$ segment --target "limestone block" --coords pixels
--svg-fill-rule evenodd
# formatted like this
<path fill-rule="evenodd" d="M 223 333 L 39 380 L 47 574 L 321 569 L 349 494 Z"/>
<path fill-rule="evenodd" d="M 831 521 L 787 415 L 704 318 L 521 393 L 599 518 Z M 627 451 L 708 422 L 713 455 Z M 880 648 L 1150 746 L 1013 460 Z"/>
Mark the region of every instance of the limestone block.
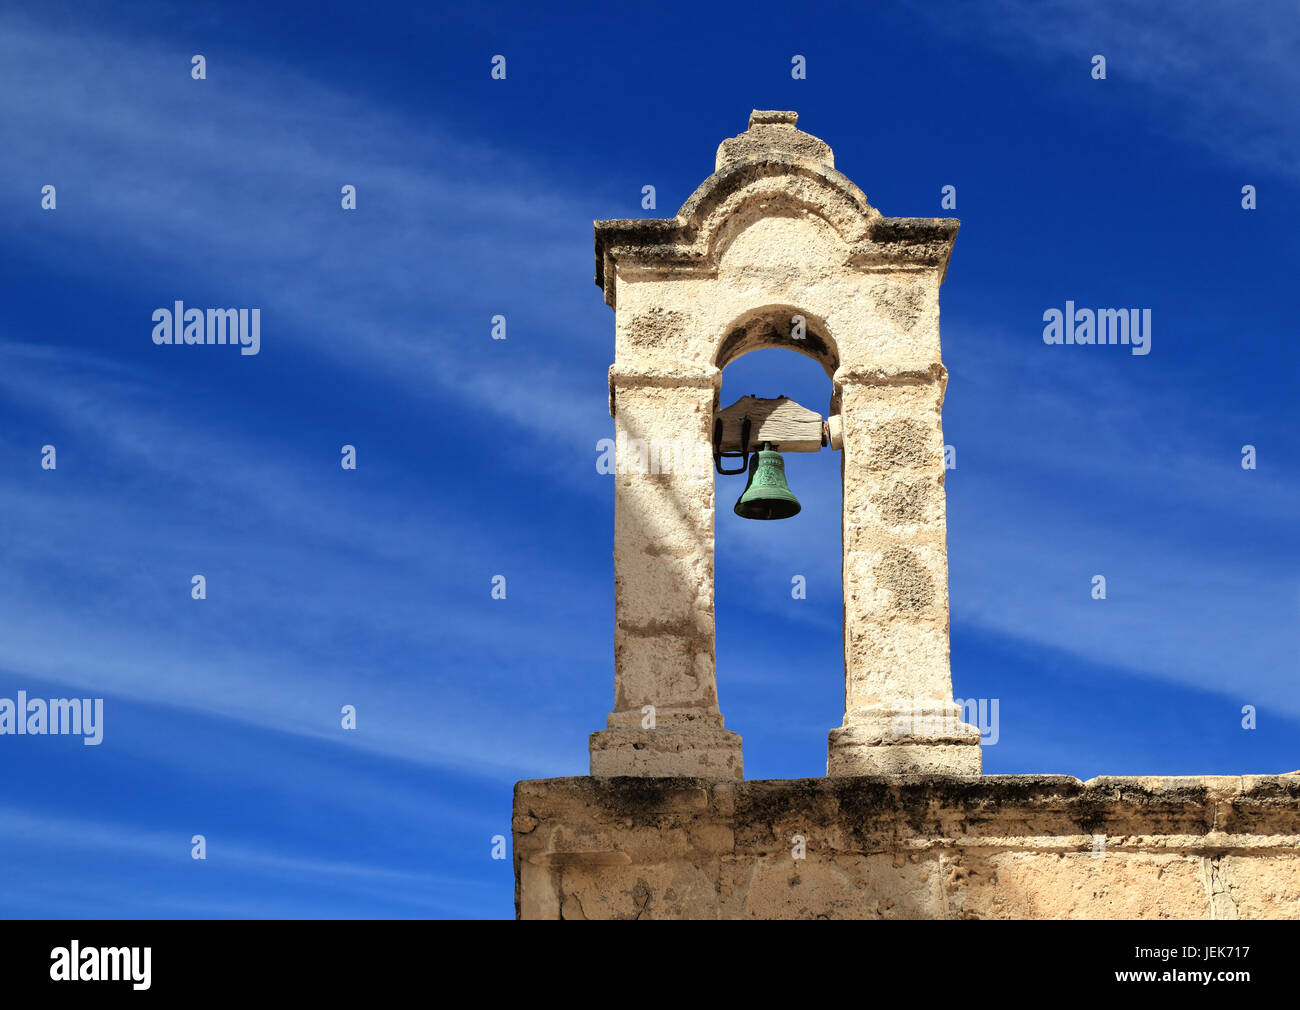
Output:
<path fill-rule="evenodd" d="M 739 735 L 717 726 L 708 726 L 707 717 L 688 723 L 662 724 L 655 729 L 613 728 L 591 734 L 589 744 L 592 775 L 605 777 L 624 776 L 665 777 L 675 778 L 684 776 L 735 779 L 743 779 L 742 739 Z"/>
<path fill-rule="evenodd" d="M 991 855 L 965 854 L 951 872 L 950 899 L 964 918 L 1029 919 L 1143 919 L 1210 918 L 1210 903 L 1203 884 L 1200 858 L 1179 853 L 1110 851 L 1101 857 L 1088 850 L 1065 853 L 1008 852 Z"/>
<path fill-rule="evenodd" d="M 925 698 L 946 694 L 951 701 L 951 683 L 948 664 L 948 642 L 946 622 L 935 620 L 872 620 L 853 617 L 848 622 L 845 641 L 846 661 L 849 672 L 846 699 L 846 712 L 850 713 L 860 708 L 918 697 Z"/>
<path fill-rule="evenodd" d="M 614 712 L 620 713 L 632 710 L 639 724 L 644 706 L 655 706 L 658 722 L 669 722 L 667 714 L 672 709 L 697 708 L 712 712 L 717 712 L 717 694 L 713 675 L 712 642 L 695 635 L 668 634 L 661 631 L 651 634 L 630 634 L 621 628 L 615 630 L 615 664 L 618 674 Z"/>
<path fill-rule="evenodd" d="M 912 742 L 892 743 L 882 742 L 874 732 L 849 724 L 829 732 L 827 776 L 840 776 L 930 774 L 957 775 L 980 775 L 982 768 L 982 756 L 978 742 L 978 730 L 968 726 L 959 734 L 967 739 L 948 742 Z"/>
<path fill-rule="evenodd" d="M 865 549 L 846 552 L 847 583 L 845 601 L 847 611 L 855 621 L 889 621 L 895 619 L 913 622 L 944 621 L 947 615 L 946 554 L 941 543 L 908 541 L 904 542 L 877 541 Z"/>
<path fill-rule="evenodd" d="M 735 894 L 724 907 L 726 919 L 921 919 L 942 917 L 943 895 L 940 868 L 936 860 L 906 862 L 896 868 L 892 854 L 830 857 L 816 855 L 796 861 L 785 854 L 753 860 L 742 869 L 732 861 Z"/>
<path fill-rule="evenodd" d="M 1205 859 L 1203 871 L 1207 889 L 1210 893 L 1216 918 L 1267 919 L 1300 918 L 1300 861 L 1290 852 L 1277 854 L 1262 852 L 1257 855 L 1246 853 Z"/>

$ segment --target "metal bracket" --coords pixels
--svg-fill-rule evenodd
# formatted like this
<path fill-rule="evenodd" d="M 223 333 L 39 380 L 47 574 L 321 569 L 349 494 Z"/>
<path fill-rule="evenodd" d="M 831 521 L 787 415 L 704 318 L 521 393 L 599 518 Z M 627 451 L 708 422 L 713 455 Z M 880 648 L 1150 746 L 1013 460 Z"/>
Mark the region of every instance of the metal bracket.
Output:
<path fill-rule="evenodd" d="M 721 475 L 738 475 L 747 471 L 749 464 L 749 445 L 751 426 L 750 418 L 747 414 L 742 421 L 741 451 L 732 451 L 724 452 L 720 450 L 723 422 L 721 416 L 715 417 L 713 436 L 713 457 L 716 472 Z M 739 469 L 729 470 L 722 467 L 721 462 L 722 458 L 740 458 L 744 461 Z"/>

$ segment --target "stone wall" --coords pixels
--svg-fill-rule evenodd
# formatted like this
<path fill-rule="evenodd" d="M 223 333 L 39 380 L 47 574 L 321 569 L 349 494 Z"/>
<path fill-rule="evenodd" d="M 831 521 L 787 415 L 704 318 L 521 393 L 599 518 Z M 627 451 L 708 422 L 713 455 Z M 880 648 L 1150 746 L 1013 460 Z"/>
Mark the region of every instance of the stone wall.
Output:
<path fill-rule="evenodd" d="M 1277 776 L 1077 779 L 1055 775 L 854 777 L 759 781 L 682 778 L 567 778 L 519 782 L 513 799 L 517 913 L 524 919 L 955 918 L 1112 918 L 1171 919 L 1300 918 L 1300 772 Z M 794 858 L 802 838 L 804 858 Z"/>

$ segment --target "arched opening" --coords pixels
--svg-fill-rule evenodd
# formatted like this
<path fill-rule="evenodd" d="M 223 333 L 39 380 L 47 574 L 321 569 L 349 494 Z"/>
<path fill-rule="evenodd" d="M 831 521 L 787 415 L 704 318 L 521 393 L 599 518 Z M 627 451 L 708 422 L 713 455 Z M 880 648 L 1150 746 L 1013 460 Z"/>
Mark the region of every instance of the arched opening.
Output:
<path fill-rule="evenodd" d="M 786 348 L 811 358 L 821 366 L 829 379 L 840 365 L 838 348 L 822 318 L 793 305 L 768 305 L 747 312 L 728 326 L 719 344 L 714 363 L 723 370 L 738 358 L 755 350 L 767 348 Z"/>
<path fill-rule="evenodd" d="M 735 515 L 732 508 L 745 486 L 745 476 L 715 476 L 715 610 L 717 682 L 728 725 L 743 735 L 747 778 L 786 778 L 825 774 L 824 727 L 840 721 L 844 702 L 842 563 L 842 475 L 839 454 L 828 447 L 816 452 L 784 453 L 787 481 L 803 507 L 798 515 L 787 520 L 754 523 Z M 724 407 L 749 394 L 765 397 L 786 396 L 826 417 L 836 410 L 830 378 L 838 364 L 837 351 L 822 322 L 804 314 L 807 330 L 799 340 L 789 334 L 791 316 L 802 314 L 792 307 L 773 306 L 747 315 L 727 330 L 716 361 L 723 370 L 718 401 Z"/>

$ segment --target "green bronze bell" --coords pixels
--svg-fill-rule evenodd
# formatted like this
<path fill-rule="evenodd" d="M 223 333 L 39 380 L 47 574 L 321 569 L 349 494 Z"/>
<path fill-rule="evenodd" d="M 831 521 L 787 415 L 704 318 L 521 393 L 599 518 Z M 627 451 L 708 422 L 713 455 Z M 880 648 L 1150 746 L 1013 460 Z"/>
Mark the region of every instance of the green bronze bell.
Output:
<path fill-rule="evenodd" d="M 801 505 L 786 483 L 783 458 L 780 453 L 769 448 L 770 443 L 764 442 L 760 450 L 751 456 L 746 488 L 733 508 L 737 515 L 747 519 L 768 520 L 789 518 L 800 512 Z"/>

